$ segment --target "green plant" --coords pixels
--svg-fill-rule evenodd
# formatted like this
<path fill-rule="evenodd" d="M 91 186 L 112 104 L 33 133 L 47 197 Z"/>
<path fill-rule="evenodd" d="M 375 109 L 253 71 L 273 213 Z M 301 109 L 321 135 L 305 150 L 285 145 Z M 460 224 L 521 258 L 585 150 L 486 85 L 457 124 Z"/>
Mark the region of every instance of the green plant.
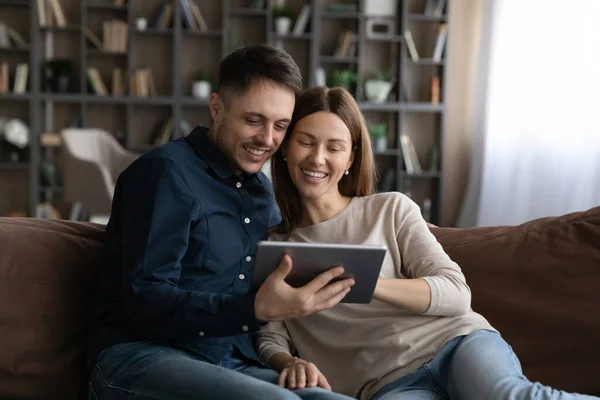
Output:
<path fill-rule="evenodd" d="M 376 124 L 369 124 L 368 128 L 369 130 L 370 135 L 374 138 L 383 138 L 387 137 L 387 124 L 383 123 L 380 123 Z"/>
<path fill-rule="evenodd" d="M 293 18 L 293 13 L 290 8 L 286 5 L 281 5 L 283 6 L 277 6 L 272 8 L 272 14 L 274 19 L 287 17 L 288 18 Z"/>
<path fill-rule="evenodd" d="M 195 77 L 195 81 L 206 81 L 210 82 L 211 80 L 211 76 L 209 72 L 201 70 L 200 70 L 196 72 Z"/>
<path fill-rule="evenodd" d="M 386 81 L 391 81 L 391 70 L 385 70 L 379 69 L 375 72 L 377 80 Z"/>
<path fill-rule="evenodd" d="M 330 77 L 330 86 L 333 87 L 339 86 L 344 88 L 349 89 L 352 84 L 356 82 L 357 75 L 354 71 L 348 70 L 334 70 Z"/>

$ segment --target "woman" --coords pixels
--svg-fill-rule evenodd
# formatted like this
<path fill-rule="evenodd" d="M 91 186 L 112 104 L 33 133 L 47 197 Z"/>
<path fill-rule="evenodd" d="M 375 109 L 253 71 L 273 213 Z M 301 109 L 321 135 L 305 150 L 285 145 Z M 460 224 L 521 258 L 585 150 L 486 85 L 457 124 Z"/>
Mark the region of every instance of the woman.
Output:
<path fill-rule="evenodd" d="M 275 194 L 282 216 L 282 223 L 272 229 L 271 240 L 368 244 L 386 244 L 388 249 L 371 304 L 339 304 L 332 309 L 297 319 L 269 324 L 256 336 L 259 356 L 281 374 L 279 383 L 293 389 L 309 386 L 319 386 L 363 399 L 515 399 L 588 399 L 592 397 L 559 392 L 528 381 L 523 375 L 518 360 L 510 347 L 485 319 L 470 309 L 470 290 L 460 269 L 445 253 L 428 228 L 417 205 L 401 193 L 372 194 L 374 183 L 373 156 L 365 121 L 351 95 L 342 88 L 317 87 L 305 91 L 297 101 L 293 118 L 280 151 L 272 158 L 272 171 Z"/>

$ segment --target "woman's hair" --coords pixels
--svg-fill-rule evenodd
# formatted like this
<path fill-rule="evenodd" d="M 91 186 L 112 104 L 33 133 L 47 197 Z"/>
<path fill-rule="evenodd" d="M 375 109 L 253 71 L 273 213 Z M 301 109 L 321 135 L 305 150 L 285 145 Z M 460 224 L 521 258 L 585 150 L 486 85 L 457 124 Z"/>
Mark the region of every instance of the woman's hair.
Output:
<path fill-rule="evenodd" d="M 338 185 L 341 194 L 349 197 L 369 195 L 373 193 L 376 181 L 376 177 L 371 143 L 365 120 L 353 97 L 346 89 L 339 87 L 330 88 L 324 87 L 314 87 L 303 91 L 297 99 L 292 119 L 280 148 L 286 148 L 296 124 L 302 119 L 314 113 L 323 111 L 335 114 L 344 122 L 350 132 L 354 154 L 354 160 L 349 170 L 349 174 L 343 176 Z M 271 160 L 271 171 L 275 195 L 282 217 L 282 222 L 271 229 L 271 233 L 280 234 L 287 238 L 296 228 L 301 217 L 302 209 L 298 192 L 290 176 L 286 163 L 280 150 L 274 154 Z"/>

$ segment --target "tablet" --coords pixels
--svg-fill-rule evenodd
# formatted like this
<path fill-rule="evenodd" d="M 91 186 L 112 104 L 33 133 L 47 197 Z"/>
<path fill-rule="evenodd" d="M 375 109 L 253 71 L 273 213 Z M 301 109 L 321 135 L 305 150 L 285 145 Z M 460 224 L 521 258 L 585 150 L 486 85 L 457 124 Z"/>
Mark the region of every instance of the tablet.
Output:
<path fill-rule="evenodd" d="M 292 258 L 292 270 L 285 281 L 293 287 L 299 287 L 306 284 L 319 274 L 335 266 L 343 266 L 345 271 L 337 280 L 349 277 L 354 278 L 355 282 L 350 291 L 341 302 L 346 303 L 367 303 L 371 301 L 387 249 L 386 245 L 357 245 L 317 243 L 282 242 L 272 241 L 259 241 L 258 246 L 252 284 L 253 289 L 257 290 L 271 272 L 277 268 L 286 253 Z"/>

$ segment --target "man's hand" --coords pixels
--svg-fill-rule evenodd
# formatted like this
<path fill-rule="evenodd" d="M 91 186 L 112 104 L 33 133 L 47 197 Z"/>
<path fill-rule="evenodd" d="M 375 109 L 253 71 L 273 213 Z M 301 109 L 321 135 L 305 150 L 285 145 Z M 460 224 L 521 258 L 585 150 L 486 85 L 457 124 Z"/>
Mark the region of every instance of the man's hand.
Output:
<path fill-rule="evenodd" d="M 279 386 L 286 387 L 286 381 L 288 389 L 298 389 L 315 387 L 317 386 L 325 389 L 331 391 L 330 385 L 325 377 L 314 364 L 298 358 L 295 358 L 281 371 L 278 382 Z"/>
<path fill-rule="evenodd" d="M 329 284 L 334 279 L 341 275 L 344 271 L 342 267 L 335 267 L 321 274 L 304 286 L 299 288 L 293 288 L 284 281 L 292 268 L 292 259 L 286 254 L 278 268 L 269 275 L 258 291 L 255 300 L 255 314 L 257 319 L 263 321 L 277 321 L 309 315 L 315 312 L 328 309 L 339 303 L 350 290 L 351 286 L 354 285 L 354 280 L 350 278 Z"/>

